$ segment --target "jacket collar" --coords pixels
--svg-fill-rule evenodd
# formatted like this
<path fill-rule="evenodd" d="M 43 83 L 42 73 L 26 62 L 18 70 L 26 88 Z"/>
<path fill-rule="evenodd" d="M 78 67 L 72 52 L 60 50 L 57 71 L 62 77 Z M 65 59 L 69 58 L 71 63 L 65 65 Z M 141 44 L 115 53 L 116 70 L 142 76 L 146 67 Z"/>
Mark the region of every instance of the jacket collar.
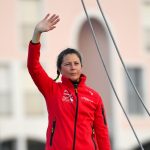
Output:
<path fill-rule="evenodd" d="M 71 80 L 67 78 L 64 76 L 61 77 L 62 84 L 64 84 L 69 87 L 72 88 L 74 88 L 74 86 Z M 84 74 L 81 74 L 80 79 L 78 86 L 79 87 L 84 86 L 85 85 L 86 77 Z"/>

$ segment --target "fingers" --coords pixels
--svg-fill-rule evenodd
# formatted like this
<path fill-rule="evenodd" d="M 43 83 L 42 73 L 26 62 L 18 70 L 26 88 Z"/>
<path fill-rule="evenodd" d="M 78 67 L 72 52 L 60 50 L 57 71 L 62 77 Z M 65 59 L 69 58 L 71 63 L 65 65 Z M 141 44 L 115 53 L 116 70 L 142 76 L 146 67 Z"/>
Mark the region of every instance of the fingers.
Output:
<path fill-rule="evenodd" d="M 43 20 L 46 20 L 47 21 L 53 25 L 55 24 L 60 20 L 58 15 L 54 14 L 50 17 L 50 14 L 47 14 Z"/>
<path fill-rule="evenodd" d="M 47 20 L 52 22 L 56 19 L 60 17 L 59 16 L 55 14 L 53 14 L 49 19 L 50 14 L 48 13 L 44 18 L 43 20 Z"/>
<path fill-rule="evenodd" d="M 54 14 L 48 19 L 50 20 L 52 20 L 58 15 Z"/>
<path fill-rule="evenodd" d="M 55 26 L 53 26 L 49 29 L 52 30 L 57 27 Z"/>
<path fill-rule="evenodd" d="M 53 25 L 57 24 L 58 21 L 59 23 L 60 19 L 58 18 L 52 22 L 50 23 Z"/>
<path fill-rule="evenodd" d="M 43 20 L 49 19 L 47 18 L 51 15 L 49 14 L 47 14 L 44 18 Z"/>
<path fill-rule="evenodd" d="M 54 14 L 47 20 L 52 23 L 56 21 L 56 20 L 59 20 L 59 16 L 55 14 Z M 57 22 L 58 22 L 59 21 L 57 21 Z"/>
<path fill-rule="evenodd" d="M 40 23 L 40 24 L 44 29 L 44 31 L 54 30 L 53 29 L 57 27 L 55 26 L 60 20 L 58 15 L 54 14 L 53 15 L 47 14 L 44 18 Z"/>

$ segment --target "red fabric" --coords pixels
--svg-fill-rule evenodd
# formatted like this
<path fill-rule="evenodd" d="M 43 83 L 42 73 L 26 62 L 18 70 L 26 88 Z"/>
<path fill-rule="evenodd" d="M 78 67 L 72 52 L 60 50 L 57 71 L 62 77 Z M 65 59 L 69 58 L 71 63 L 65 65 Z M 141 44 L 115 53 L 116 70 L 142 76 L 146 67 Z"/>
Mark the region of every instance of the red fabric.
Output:
<path fill-rule="evenodd" d="M 74 135 L 74 124 L 76 105 L 76 100 L 77 100 L 72 82 L 66 78 L 62 76 L 62 82 L 57 83 L 52 80 L 47 74 L 42 67 L 39 62 L 40 52 L 40 43 L 34 44 L 30 42 L 29 47 L 28 60 L 27 64 L 29 72 L 34 82 L 45 98 L 47 106 L 48 114 L 48 121 L 49 121 L 47 130 L 46 139 L 46 150 L 72 150 Z M 98 93 L 85 85 L 86 76 L 82 74 L 81 80 L 78 86 L 78 115 L 76 129 L 76 139 L 75 150 L 94 150 L 95 148 L 94 143 L 96 143 L 97 150 L 110 150 L 110 144 L 107 125 L 105 122 L 104 108 L 102 100 Z M 55 121 L 55 128 L 52 136 L 52 131 L 53 121 Z M 92 135 L 92 128 L 94 128 L 95 135 Z M 92 136 L 95 138 L 93 142 Z"/>

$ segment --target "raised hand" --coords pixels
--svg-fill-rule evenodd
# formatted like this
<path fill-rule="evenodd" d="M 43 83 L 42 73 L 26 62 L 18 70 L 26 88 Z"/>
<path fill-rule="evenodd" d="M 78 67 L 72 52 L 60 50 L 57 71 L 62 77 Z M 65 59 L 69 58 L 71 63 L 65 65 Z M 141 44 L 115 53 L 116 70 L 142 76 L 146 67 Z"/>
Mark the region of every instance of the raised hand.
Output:
<path fill-rule="evenodd" d="M 52 30 L 57 26 L 55 26 L 59 21 L 60 20 L 58 15 L 53 14 L 51 17 L 50 14 L 47 14 L 43 20 L 42 20 L 36 25 L 35 30 L 42 33 L 42 32 L 46 32 L 50 30 Z"/>
<path fill-rule="evenodd" d="M 32 39 L 33 44 L 34 43 L 38 43 L 40 40 L 41 33 L 46 32 L 47 32 L 54 29 L 55 28 L 57 27 L 55 26 L 59 21 L 60 20 L 58 15 L 53 14 L 53 15 L 50 16 L 50 14 L 47 14 L 44 19 L 43 19 L 36 25 Z"/>

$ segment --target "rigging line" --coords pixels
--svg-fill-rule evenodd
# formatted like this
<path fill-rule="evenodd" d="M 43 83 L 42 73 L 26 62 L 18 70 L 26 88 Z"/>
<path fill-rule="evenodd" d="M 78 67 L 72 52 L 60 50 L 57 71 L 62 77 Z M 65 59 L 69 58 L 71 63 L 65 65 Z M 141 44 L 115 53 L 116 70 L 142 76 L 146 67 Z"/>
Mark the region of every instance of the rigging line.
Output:
<path fill-rule="evenodd" d="M 135 131 L 132 124 L 131 123 L 129 118 L 126 112 L 125 113 L 125 109 L 124 109 L 118 96 L 114 86 L 111 80 L 106 67 L 100 51 L 99 48 L 98 42 L 93 28 L 91 21 L 88 14 L 83 0 L 81 0 L 83 8 L 85 13 L 91 29 L 92 33 L 96 46 L 96 47 L 98 51 L 98 53 L 100 57 L 104 68 L 109 81 L 116 97 L 123 111 L 124 115 L 125 115 L 128 122 L 133 132 L 135 137 L 136 137 L 138 143 L 141 149 L 141 150 L 145 150 L 144 149 Z"/>
<path fill-rule="evenodd" d="M 123 66 L 125 72 L 134 90 L 138 96 L 141 103 L 148 114 L 150 117 L 150 113 L 143 102 L 143 100 L 138 91 L 136 87 L 131 78 L 131 77 L 128 72 L 124 62 L 122 58 L 117 45 L 114 38 L 109 26 L 106 19 L 101 6 L 99 0 L 96 0 L 98 6 L 103 18 L 106 25 L 106 26 L 111 38 L 117 52 L 121 62 Z"/>

